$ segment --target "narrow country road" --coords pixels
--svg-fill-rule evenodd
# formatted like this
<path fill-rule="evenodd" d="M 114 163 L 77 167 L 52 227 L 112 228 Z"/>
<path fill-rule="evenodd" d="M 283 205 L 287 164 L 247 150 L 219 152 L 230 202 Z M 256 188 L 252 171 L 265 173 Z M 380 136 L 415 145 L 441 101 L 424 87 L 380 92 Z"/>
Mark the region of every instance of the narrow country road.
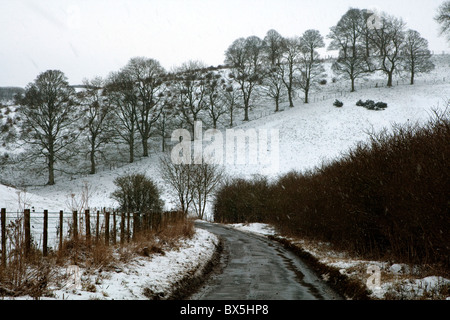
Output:
<path fill-rule="evenodd" d="M 264 237 L 240 231 L 226 226 L 201 222 L 195 225 L 213 233 L 222 239 L 224 248 L 220 264 L 221 272 L 214 273 L 197 293 L 193 294 L 189 299 L 194 300 L 332 300 L 340 298 L 322 281 L 296 256 L 284 248 L 279 244 Z"/>

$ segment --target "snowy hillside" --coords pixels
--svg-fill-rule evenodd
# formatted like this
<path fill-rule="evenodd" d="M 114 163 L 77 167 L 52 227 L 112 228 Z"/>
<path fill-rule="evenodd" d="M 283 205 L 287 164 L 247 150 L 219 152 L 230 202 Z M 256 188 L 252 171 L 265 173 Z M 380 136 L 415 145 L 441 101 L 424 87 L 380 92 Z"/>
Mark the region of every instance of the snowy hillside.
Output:
<path fill-rule="evenodd" d="M 423 121 L 430 118 L 433 109 L 444 109 L 450 96 L 450 56 L 436 56 L 436 69 L 433 73 L 418 77 L 416 86 L 400 85 L 392 88 L 380 87 L 369 88 L 370 83 L 384 83 L 385 77 L 373 76 L 369 79 L 361 79 L 357 92 L 352 93 L 348 92 L 348 81 L 330 82 L 311 95 L 311 102 L 305 105 L 300 98 L 296 100 L 294 108 L 289 108 L 287 104 L 283 104 L 280 112 L 273 113 L 273 104 L 269 100 L 263 105 L 258 105 L 251 111 L 252 121 L 245 123 L 241 121 L 232 129 L 279 130 L 279 165 L 277 169 L 265 164 L 225 165 L 226 173 L 231 176 L 250 176 L 254 174 L 267 174 L 274 177 L 292 170 L 305 170 L 312 169 L 323 162 L 337 157 L 360 141 L 366 140 L 368 130 L 377 132 L 385 128 L 389 129 L 394 123 L 403 124 L 409 122 Z M 72 180 L 59 179 L 54 186 L 27 187 L 28 206 L 34 206 L 36 210 L 70 210 L 71 197 L 80 197 L 83 186 L 89 185 L 89 207 L 113 207 L 117 204 L 109 197 L 114 188 L 113 179 L 127 172 L 137 172 L 146 174 L 157 182 L 162 191 L 167 209 L 173 208 L 175 203 L 160 177 L 158 164 L 161 153 L 153 150 L 149 157 L 113 170 L 106 170 L 93 175 L 80 176 Z M 0 202 L 2 207 L 7 206 L 17 211 L 18 201 L 17 190 L 3 187 L 0 193 Z M 384 111 L 372 111 L 355 105 L 359 99 L 387 102 L 388 106 Z M 344 103 L 343 108 L 337 108 L 332 105 L 336 97 Z M 203 130 L 209 129 L 203 126 Z"/>
<path fill-rule="evenodd" d="M 431 117 L 433 109 L 445 110 L 450 94 L 450 57 L 446 55 L 445 59 L 440 56 L 439 65 L 433 74 L 419 77 L 416 86 L 400 85 L 392 88 L 374 87 L 373 83 L 384 83 L 384 78 L 373 78 L 360 81 L 357 92 L 348 93 L 347 83 L 332 83 L 330 74 L 326 86 L 320 87 L 321 91 L 313 93 L 309 104 L 304 104 L 301 99 L 296 99 L 294 108 L 289 108 L 287 104 L 283 104 L 280 112 L 274 113 L 274 108 L 271 102 L 256 106 L 251 112 L 252 121 L 245 123 L 238 119 L 238 125 L 232 129 L 279 130 L 279 156 L 277 168 L 266 164 L 225 165 L 225 171 L 230 176 L 249 177 L 256 174 L 265 174 L 272 178 L 293 170 L 309 170 L 322 163 L 335 158 L 359 142 L 367 140 L 369 131 L 377 132 L 385 128 L 389 129 L 395 123 L 401 124 L 425 121 Z M 89 187 L 89 208 L 115 207 L 116 203 L 109 197 L 115 188 L 113 182 L 115 178 L 126 173 L 144 173 L 155 181 L 161 189 L 167 210 L 176 206 L 175 200 L 161 179 L 159 171 L 159 159 L 162 153 L 152 150 L 149 157 L 121 167 L 103 170 L 94 175 L 73 176 L 68 178 L 59 177 L 55 186 L 32 186 L 22 190 L 0 185 L 0 206 L 10 212 L 21 211 L 27 207 L 41 213 L 44 209 L 54 212 L 61 210 L 70 211 L 73 201 L 80 198 L 85 187 Z M 144 299 L 142 288 L 150 284 L 155 292 L 169 292 L 174 283 L 184 275 L 206 263 L 213 253 L 217 239 L 207 232 L 197 230 L 195 237 L 185 243 L 179 251 L 168 253 L 165 257 L 156 256 L 151 262 L 137 260 L 109 278 L 105 278 L 99 286 L 102 290 L 97 293 L 91 293 L 81 290 L 75 292 L 64 289 L 55 288 L 55 299 Z M 388 106 L 384 111 L 372 111 L 355 105 L 359 99 L 364 101 L 368 99 L 386 102 Z M 21 172 L 2 171 L 0 178 L 12 184 L 20 178 Z M 343 102 L 344 106 L 340 108 L 333 107 L 333 103 L 336 98 Z M 18 152 L 2 148 L 0 152 Z M 7 115 L 0 124 L 7 123 Z M 147 277 L 148 281 L 142 282 L 141 277 Z M 267 150 L 273 152 L 271 144 Z M 148 278 L 157 274 L 159 278 Z M 14 117 L 13 110 L 9 117 Z M 245 229 L 249 226 L 238 226 Z M 99 277 L 94 273 L 92 277 Z M 84 276 L 89 281 L 93 280 Z"/>

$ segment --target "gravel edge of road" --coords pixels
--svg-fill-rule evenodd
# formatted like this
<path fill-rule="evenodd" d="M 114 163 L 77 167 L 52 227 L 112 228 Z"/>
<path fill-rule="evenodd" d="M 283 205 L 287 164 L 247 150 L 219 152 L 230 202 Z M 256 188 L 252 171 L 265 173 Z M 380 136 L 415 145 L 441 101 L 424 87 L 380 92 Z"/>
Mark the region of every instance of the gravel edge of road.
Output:
<path fill-rule="evenodd" d="M 167 300 L 186 300 L 193 294 L 204 284 L 211 274 L 216 271 L 217 267 L 220 263 L 221 258 L 224 248 L 223 241 L 219 236 L 219 240 L 215 247 L 215 250 L 209 261 L 205 264 L 203 268 L 194 271 L 186 275 L 184 278 L 177 282 L 175 286 Z"/>

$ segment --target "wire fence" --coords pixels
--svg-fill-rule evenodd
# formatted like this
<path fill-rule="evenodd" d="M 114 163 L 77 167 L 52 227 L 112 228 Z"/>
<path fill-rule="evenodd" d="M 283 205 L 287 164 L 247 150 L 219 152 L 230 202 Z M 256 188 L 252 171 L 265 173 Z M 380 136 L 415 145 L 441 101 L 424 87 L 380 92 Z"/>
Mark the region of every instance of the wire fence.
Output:
<path fill-rule="evenodd" d="M 47 256 L 51 252 L 62 250 L 66 241 L 83 240 L 90 244 L 96 244 L 100 243 L 106 245 L 129 242 L 137 234 L 142 231 L 157 231 L 167 227 L 167 225 L 185 218 L 184 214 L 179 211 L 138 213 L 99 210 L 95 211 L 85 210 L 85 212 L 66 212 L 62 211 L 56 212 L 32 212 L 28 209 L 21 212 L 7 212 L 6 209 L 1 209 L 0 229 L 1 255 L 1 265 L 5 266 L 11 254 L 19 248 L 24 250 L 25 257 L 30 251 L 41 251 L 43 256 Z"/>
<path fill-rule="evenodd" d="M 309 103 L 316 103 L 316 102 L 329 101 L 334 99 L 345 99 L 355 93 L 350 90 L 350 81 L 342 81 L 338 83 L 330 83 L 319 87 L 319 90 L 310 92 L 308 100 L 309 100 Z M 411 85 L 410 79 L 402 78 L 397 80 L 393 80 L 392 87 L 398 87 L 398 86 L 414 86 L 420 86 L 420 85 L 439 85 L 439 84 L 450 84 L 450 75 L 441 77 L 417 78 L 414 80 L 414 86 Z M 355 83 L 355 91 L 362 90 L 362 89 L 374 89 L 379 88 L 380 89 L 387 87 L 387 79 L 368 79 Z M 256 108 L 250 113 L 250 120 L 257 120 L 271 115 L 275 113 L 275 111 L 271 109 L 258 110 Z M 296 96 L 297 99 L 303 97 L 297 93 Z M 286 107 L 280 107 L 280 111 L 284 111 Z"/>

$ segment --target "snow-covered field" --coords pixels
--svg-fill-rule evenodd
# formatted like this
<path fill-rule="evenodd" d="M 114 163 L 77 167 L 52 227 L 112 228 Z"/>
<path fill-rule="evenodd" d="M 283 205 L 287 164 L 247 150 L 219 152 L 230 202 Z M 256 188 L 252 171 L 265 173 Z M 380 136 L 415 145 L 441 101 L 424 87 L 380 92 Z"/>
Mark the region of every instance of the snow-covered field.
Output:
<path fill-rule="evenodd" d="M 431 116 L 433 109 L 443 110 L 447 105 L 447 101 L 450 97 L 450 56 L 439 57 L 439 64 L 433 74 L 419 77 L 415 86 L 402 85 L 391 88 L 359 88 L 353 93 L 347 92 L 341 96 L 336 97 L 345 104 L 342 108 L 333 107 L 334 95 L 323 98 L 320 92 L 312 95 L 312 102 L 304 105 L 300 98 L 295 101 L 295 108 L 290 108 L 284 103 L 281 112 L 273 113 L 272 102 L 259 106 L 252 112 L 268 115 L 246 123 L 239 122 L 236 128 L 262 130 L 276 129 L 279 133 L 279 159 L 277 168 L 266 164 L 226 164 L 224 169 L 229 176 L 249 177 L 256 174 L 265 174 L 272 178 L 293 170 L 308 170 L 340 155 L 359 142 L 367 140 L 369 131 L 377 132 L 396 123 L 402 124 L 427 121 Z M 173 196 L 161 180 L 158 168 L 159 152 L 153 151 L 149 157 L 113 170 L 102 171 L 94 175 L 79 176 L 72 180 L 58 179 L 55 186 L 35 186 L 20 191 L 11 187 L 0 185 L 0 206 L 11 212 L 33 207 L 37 213 L 45 209 L 56 212 L 60 210 L 70 211 L 71 198 L 81 196 L 83 187 L 89 185 L 89 207 L 94 208 L 113 207 L 117 204 L 109 197 L 114 189 L 114 179 L 127 172 L 135 172 L 144 173 L 156 181 L 161 190 L 167 209 L 175 207 Z M 163 291 L 170 285 L 170 280 L 188 267 L 182 266 L 200 262 L 210 255 L 216 241 L 212 235 L 198 230 L 196 236 L 178 251 L 162 257 L 156 257 L 149 261 L 144 259 L 136 260 L 134 266 L 124 267 L 122 272 L 110 275 L 110 279 L 103 279 L 101 286 L 96 294 L 81 292 L 75 294 L 62 290 L 54 292 L 60 298 L 79 298 L 103 298 L 126 299 L 143 298 L 139 289 L 152 283 Z M 361 99 L 387 102 L 389 107 L 383 111 L 371 111 L 354 104 Z M 173 268 L 167 268 L 167 263 L 178 266 Z M 5 175 L 14 173 L 2 173 L 3 180 L 7 180 Z M 384 78 L 379 78 L 380 83 L 384 82 Z M 429 79 L 439 79 L 435 83 Z"/>
<path fill-rule="evenodd" d="M 214 253 L 218 241 L 217 237 L 202 229 L 196 229 L 196 233 L 192 239 L 184 240 L 178 250 L 165 251 L 164 255 L 155 254 L 150 257 L 141 257 L 135 258 L 129 263 L 118 265 L 114 271 L 107 272 L 99 270 L 89 272 L 81 270 L 81 286 L 73 288 L 66 286 L 53 291 L 55 299 L 79 300 L 88 299 L 129 300 L 138 300 L 149 299 L 148 294 L 158 295 L 163 299 L 168 297 L 176 287 L 177 282 L 183 279 L 186 275 L 201 271 L 209 261 Z M 92 285 L 89 291 L 83 288 L 83 283 Z"/>

